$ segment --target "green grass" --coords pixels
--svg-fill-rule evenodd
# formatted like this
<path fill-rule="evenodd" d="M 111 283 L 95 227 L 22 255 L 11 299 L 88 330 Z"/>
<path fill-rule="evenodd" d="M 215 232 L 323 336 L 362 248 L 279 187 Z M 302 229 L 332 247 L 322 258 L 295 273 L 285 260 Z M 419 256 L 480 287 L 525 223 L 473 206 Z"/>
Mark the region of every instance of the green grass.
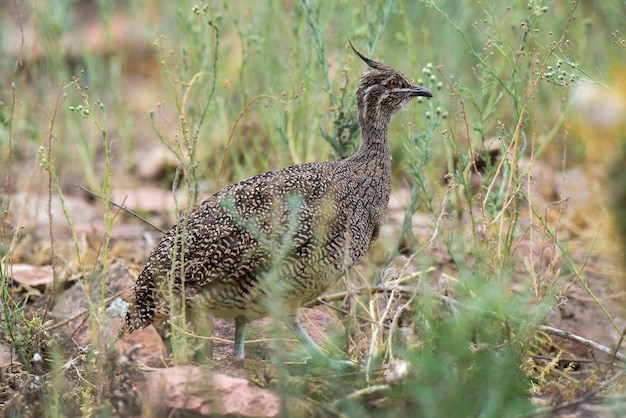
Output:
<path fill-rule="evenodd" d="M 40 378 L 44 385 L 29 413 L 45 416 L 112 416 L 115 407 L 110 389 L 119 378 L 112 341 L 107 332 L 105 275 L 113 261 L 111 232 L 116 220 L 116 208 L 100 203 L 104 231 L 89 249 L 74 230 L 75 212 L 62 212 L 72 236 L 57 236 L 52 227 L 31 236 L 31 230 L 17 228 L 11 198 L 22 191 L 61 199 L 81 194 L 75 183 L 110 199 L 113 189 L 145 186 L 135 173 L 135 150 L 163 146 L 179 163 L 174 173 L 151 184 L 171 190 L 176 199 L 176 214 L 167 213 L 168 226 L 186 209 L 223 186 L 258 173 L 298 163 L 344 157 L 355 151 L 359 140 L 353 95 L 363 66 L 347 47 L 348 39 L 365 54 L 397 68 L 435 93 L 433 99 L 413 103 L 393 121 L 390 133 L 394 172 L 394 191 L 408 202 L 402 224 L 393 226 L 374 250 L 363 277 L 352 271 L 347 279 L 364 287 L 383 283 L 394 291 L 353 296 L 349 315 L 339 315 L 347 327 L 349 353 L 368 367 L 355 376 L 328 382 L 314 405 L 315 412 L 347 416 L 404 416 L 407 409 L 425 417 L 474 416 L 517 416 L 533 411 L 531 396 L 540 369 L 527 366 L 536 349 L 534 327 L 548 316 L 566 280 L 581 282 L 615 328 L 614 317 L 585 283 L 584 261 L 572 255 L 560 220 L 547 216 L 548 201 L 538 196 L 531 174 L 534 164 L 545 164 L 564 177 L 566 168 L 586 162 L 585 145 L 594 140 L 575 130 L 570 101 L 578 84 L 594 83 L 616 91 L 626 66 L 626 53 L 617 30 L 623 26 L 623 4 L 617 1 L 588 3 L 568 2 L 373 1 L 231 2 L 137 2 L 125 6 L 103 1 L 93 4 L 58 1 L 19 3 L 21 21 L 15 21 L 14 5 L 2 5 L 0 65 L 0 173 L 1 195 L 0 343 L 12 347 L 28 381 Z M 62 290 L 60 277 L 79 274 L 89 302 L 87 320 L 94 331 L 91 344 L 81 351 L 48 323 L 50 303 Z M 55 283 L 34 305 L 9 278 L 10 262 L 35 262 L 24 245 L 30 239 L 48 244 L 45 257 L 55 265 Z M 176 362 L 185 362 L 192 345 L 182 308 L 181 332 L 172 339 Z M 520 240 L 555 252 L 544 270 L 534 268 L 535 258 L 519 249 Z M 407 375 L 387 386 L 380 370 L 399 362 L 408 364 Z M 103 27 L 98 46 L 87 36 L 86 7 L 93 11 L 92 27 Z M 415 212 L 428 218 L 428 233 L 413 229 Z M 377 384 L 383 385 L 380 394 L 362 395 Z M 280 383 L 284 396 L 294 395 L 287 382 Z M 72 245 L 72 254 L 58 250 L 63 241 Z M 487 162 L 478 175 L 476 154 Z M 526 275 L 518 274 L 526 259 L 531 266 Z M 33 360 L 36 352 L 44 357 L 43 367 Z M 28 414 L 12 405 L 6 413 Z M 2 397 L 0 409 L 9 406 L 9 397 Z M 593 241 L 587 241 L 586 252 L 593 255 Z M 132 22 L 122 30 L 118 18 Z M 369 344 L 354 345 L 361 335 Z M 76 369 L 63 366 L 76 360 Z"/>

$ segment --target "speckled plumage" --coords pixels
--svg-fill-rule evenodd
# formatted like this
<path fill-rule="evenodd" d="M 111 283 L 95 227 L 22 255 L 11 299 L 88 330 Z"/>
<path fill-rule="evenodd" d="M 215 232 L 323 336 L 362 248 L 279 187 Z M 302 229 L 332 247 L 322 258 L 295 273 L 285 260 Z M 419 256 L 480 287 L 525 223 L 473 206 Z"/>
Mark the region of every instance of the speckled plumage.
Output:
<path fill-rule="evenodd" d="M 236 319 L 235 355 L 243 357 L 243 327 L 246 322 L 271 314 L 280 313 L 281 317 L 314 355 L 322 355 L 321 351 L 299 325 L 297 314 L 299 307 L 320 295 L 351 266 L 363 257 L 376 237 L 388 205 L 391 182 L 390 151 L 387 139 L 388 126 L 393 116 L 414 96 L 433 96 L 428 90 L 411 84 L 400 72 L 364 57 L 354 50 L 371 67 L 361 78 L 356 95 L 359 121 L 363 140 L 360 149 L 349 158 L 337 161 L 297 165 L 261 174 L 232 185 L 210 197 L 196 207 L 170 230 L 152 252 L 138 278 L 126 320 L 126 331 L 130 332 L 154 322 L 161 323 L 167 320 L 169 309 L 164 290 L 170 283 L 179 293 L 184 286 L 188 306 L 201 305 L 216 316 Z"/>

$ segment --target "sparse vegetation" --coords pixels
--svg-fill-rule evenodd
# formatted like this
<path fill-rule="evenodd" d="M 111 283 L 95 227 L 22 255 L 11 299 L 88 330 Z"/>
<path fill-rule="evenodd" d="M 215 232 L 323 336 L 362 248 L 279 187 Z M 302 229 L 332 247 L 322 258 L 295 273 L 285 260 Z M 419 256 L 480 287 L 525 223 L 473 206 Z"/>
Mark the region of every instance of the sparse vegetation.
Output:
<path fill-rule="evenodd" d="M 618 417 L 626 404 L 624 368 L 624 237 L 621 181 L 626 128 L 626 52 L 623 38 L 624 6 L 622 2 L 474 2 L 385 0 L 355 4 L 351 1 L 237 2 L 73 2 L 55 1 L 0 4 L 0 244 L 0 410 L 7 416 L 127 416 L 149 407 L 137 395 L 145 368 L 137 360 L 141 349 L 116 345 L 120 304 L 158 235 L 194 204 L 229 183 L 269 170 L 297 163 L 345 157 L 355 151 L 359 140 L 353 92 L 363 67 L 346 46 L 348 38 L 368 54 L 399 69 L 436 93 L 433 99 L 414 103 L 393 122 L 390 133 L 395 184 L 388 221 L 366 260 L 315 305 L 335 325 L 324 331 L 324 349 L 346 354 L 361 365 L 358 371 L 342 375 L 313 371 L 294 361 L 307 355 L 283 339 L 280 324 L 256 327 L 261 337 L 251 343 L 249 379 L 257 384 L 268 344 L 277 353 L 276 376 L 264 382 L 282 398 L 285 416 L 387 416 L 459 417 L 548 416 L 584 411 L 589 403 L 602 404 L 597 416 Z M 168 365 L 192 363 L 215 368 L 219 360 L 197 355 L 211 327 L 187 316 L 182 308 L 173 328 Z M 229 329 L 218 324 L 213 341 L 215 357 L 225 356 Z M 17 265 L 52 266 L 51 273 L 38 282 L 31 270 L 19 275 Z M 158 227 L 154 228 L 106 201 L 126 206 Z"/>

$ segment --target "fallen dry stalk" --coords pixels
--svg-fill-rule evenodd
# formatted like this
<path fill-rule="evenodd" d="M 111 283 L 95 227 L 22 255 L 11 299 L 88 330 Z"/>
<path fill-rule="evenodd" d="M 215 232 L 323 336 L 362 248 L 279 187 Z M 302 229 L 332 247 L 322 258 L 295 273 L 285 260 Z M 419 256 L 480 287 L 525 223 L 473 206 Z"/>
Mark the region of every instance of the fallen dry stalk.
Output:
<path fill-rule="evenodd" d="M 598 343 L 593 341 L 564 330 L 559 329 L 545 325 L 539 325 L 538 330 L 546 332 L 546 333 L 570 340 L 583 345 L 587 347 L 603 353 L 621 360 L 626 360 L 626 356 L 610 348 Z"/>

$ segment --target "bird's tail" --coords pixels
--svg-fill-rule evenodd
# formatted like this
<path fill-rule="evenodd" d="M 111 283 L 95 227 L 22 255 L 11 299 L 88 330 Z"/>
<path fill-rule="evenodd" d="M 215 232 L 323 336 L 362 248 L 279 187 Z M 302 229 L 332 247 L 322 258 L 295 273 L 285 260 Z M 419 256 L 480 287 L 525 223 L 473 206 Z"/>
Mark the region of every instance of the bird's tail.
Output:
<path fill-rule="evenodd" d="M 120 336 L 148 326 L 154 321 L 156 309 L 155 296 L 157 285 L 155 281 L 149 265 L 146 265 L 137 279 L 133 295 L 126 314 L 125 323 L 119 333 Z"/>

